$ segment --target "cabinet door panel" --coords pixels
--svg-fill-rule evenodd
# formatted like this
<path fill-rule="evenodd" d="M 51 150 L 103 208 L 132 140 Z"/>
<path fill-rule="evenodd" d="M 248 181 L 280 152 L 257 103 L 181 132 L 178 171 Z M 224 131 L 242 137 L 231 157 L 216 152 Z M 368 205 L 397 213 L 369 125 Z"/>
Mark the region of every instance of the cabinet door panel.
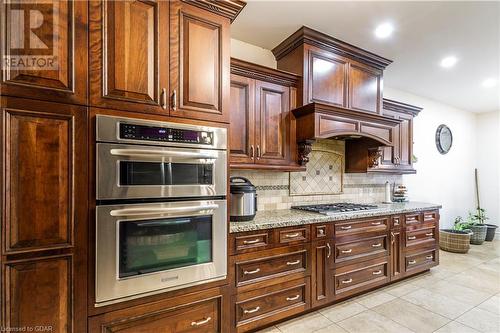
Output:
<path fill-rule="evenodd" d="M 331 263 L 333 259 L 332 246 L 329 241 L 317 241 L 312 243 L 312 261 L 313 265 L 312 272 L 312 307 L 327 303 L 333 298 L 333 270 L 331 270 Z"/>
<path fill-rule="evenodd" d="M 235 75 L 231 75 L 231 84 L 230 123 L 230 144 L 231 162 L 236 163 L 253 163 L 255 151 L 255 140 L 254 136 L 255 126 L 255 110 L 254 106 L 255 96 L 255 81 L 248 78 Z"/>
<path fill-rule="evenodd" d="M 356 63 L 351 63 L 349 69 L 349 107 L 355 110 L 363 111 L 365 112 L 380 113 L 381 105 L 381 95 L 382 73 L 373 69 L 361 65 Z"/>
<path fill-rule="evenodd" d="M 112 1 L 104 0 L 100 3 L 95 1 L 91 2 L 91 103 L 96 106 L 141 111 L 168 113 L 166 102 L 166 95 L 162 97 L 162 89 L 168 94 L 168 3 L 160 2 L 131 0 L 123 1 Z"/>
<path fill-rule="evenodd" d="M 50 326 L 53 332 L 73 332 L 73 323 L 72 304 L 73 300 L 72 291 L 72 256 L 61 256 L 44 259 L 23 261 L 5 264 L 3 268 L 5 279 L 5 298 L 2 302 L 6 307 L 5 327 L 31 327 Z"/>
<path fill-rule="evenodd" d="M 170 2 L 171 10 L 171 30 L 170 49 L 171 56 L 170 77 L 173 103 L 170 114 L 174 116 L 227 122 L 228 118 L 227 110 L 229 103 L 229 62 L 230 58 L 229 47 L 229 20 L 184 3 L 177 1 Z"/>
<path fill-rule="evenodd" d="M 400 118 L 402 121 L 399 126 L 400 146 L 399 155 L 399 159 L 398 161 L 400 166 L 404 168 L 412 168 L 412 155 L 413 137 L 412 130 L 413 126 L 412 124 L 413 120 L 413 116 L 409 115 L 405 115 L 401 114 Z"/>
<path fill-rule="evenodd" d="M 10 253 L 44 249 L 69 247 L 73 246 L 74 174 L 75 135 L 82 127 L 76 128 L 76 126 L 85 125 L 82 114 L 74 113 L 58 114 L 9 109 L 3 109 L 5 122 L 5 139 L 4 144 L 6 155 L 6 196 L 7 200 L 4 230 L 5 238 L 5 252 Z"/>
<path fill-rule="evenodd" d="M 400 229 L 396 229 L 390 232 L 391 245 L 390 250 L 390 258 L 391 266 L 390 268 L 391 272 L 391 281 L 399 279 L 403 276 L 404 270 L 403 245 L 403 233 Z"/>
<path fill-rule="evenodd" d="M 2 43 L 2 80 L 1 87 L 2 95 L 7 95 L 78 104 L 87 104 L 87 3 L 82 1 L 34 1 L 20 2 L 16 1 L 2 4 L 4 11 Z"/>
<path fill-rule="evenodd" d="M 332 55 L 328 56 L 324 56 L 318 53 L 310 52 L 309 55 L 309 74 L 310 72 L 308 88 L 309 102 L 317 102 L 326 103 L 339 106 L 346 106 L 346 94 L 347 86 L 346 84 L 347 64 L 346 60 L 340 57 L 336 57 Z"/>
<path fill-rule="evenodd" d="M 257 135 L 256 162 L 262 164 L 286 164 L 289 157 L 289 88 L 262 81 L 256 81 L 256 116 L 258 117 L 257 124 L 259 124 L 259 129 Z"/>

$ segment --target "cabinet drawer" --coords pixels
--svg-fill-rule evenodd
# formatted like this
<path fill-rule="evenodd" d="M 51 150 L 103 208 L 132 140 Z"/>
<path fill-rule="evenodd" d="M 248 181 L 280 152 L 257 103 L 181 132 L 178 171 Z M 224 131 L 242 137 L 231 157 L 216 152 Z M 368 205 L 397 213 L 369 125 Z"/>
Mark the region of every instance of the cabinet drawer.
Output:
<path fill-rule="evenodd" d="M 269 232 L 265 231 L 259 233 L 248 235 L 234 236 L 234 243 L 235 253 L 248 252 L 254 250 L 261 250 L 265 248 L 270 245 L 270 237 Z"/>
<path fill-rule="evenodd" d="M 198 333 L 220 332 L 223 323 L 222 319 L 222 296 L 217 296 L 213 298 L 202 300 L 197 299 L 197 294 L 191 294 L 175 299 L 171 299 L 159 302 L 124 309 L 113 312 L 109 312 L 98 316 L 92 317 L 89 322 L 89 332 L 93 333 L 104 332 L 121 332 L 125 333 L 146 332 L 200 332 Z"/>
<path fill-rule="evenodd" d="M 423 222 L 425 223 L 432 222 L 436 223 L 437 222 L 439 218 L 439 214 L 438 211 L 429 211 L 423 213 Z"/>
<path fill-rule="evenodd" d="M 402 217 L 399 215 L 395 216 L 392 216 L 391 221 L 392 219 L 391 228 L 397 228 L 401 227 L 402 223 Z"/>
<path fill-rule="evenodd" d="M 422 221 L 422 215 L 419 213 L 416 213 L 412 214 L 407 214 L 404 216 L 404 220 L 405 226 L 411 226 L 420 224 Z"/>
<path fill-rule="evenodd" d="M 299 251 L 256 259 L 246 261 L 236 262 L 236 282 L 237 286 L 273 278 L 306 270 L 307 266 L 307 250 L 305 249 Z"/>
<path fill-rule="evenodd" d="M 236 330 L 238 332 L 246 332 L 290 316 L 301 313 L 310 307 L 310 285 L 309 278 L 304 278 L 288 281 L 274 285 L 256 289 L 243 293 L 239 293 L 236 297 L 234 305 Z"/>
<path fill-rule="evenodd" d="M 417 253 L 409 254 L 405 254 L 405 268 L 406 272 L 415 272 L 425 270 L 438 264 L 438 260 L 437 255 L 437 249 L 430 249 L 426 250 Z"/>
<path fill-rule="evenodd" d="M 298 304 L 305 304 L 305 284 L 301 284 L 301 285 L 294 287 L 269 293 L 253 299 L 236 304 L 237 321 L 240 322 L 277 310 Z"/>
<path fill-rule="evenodd" d="M 389 281 L 389 269 L 387 257 L 383 258 L 348 266 L 343 267 L 340 269 L 335 270 L 335 295 L 346 293 L 352 294 L 364 290 L 369 289 L 377 285 L 383 284 Z"/>
<path fill-rule="evenodd" d="M 382 253 L 388 254 L 387 234 L 382 236 L 371 237 L 345 243 L 337 243 L 335 246 L 335 262 L 339 263 L 350 260 L 362 258 L 372 255 Z"/>
<path fill-rule="evenodd" d="M 344 222 L 339 223 L 335 224 L 335 235 L 338 236 L 351 235 L 361 233 L 370 232 L 383 231 L 387 230 L 388 226 L 388 218 L 379 218 L 377 219 L 373 219 L 360 221 Z"/>
<path fill-rule="evenodd" d="M 415 229 L 416 230 L 407 231 L 406 234 L 405 246 L 408 247 L 427 246 L 436 242 L 436 229 L 433 225 L 431 227 Z"/>
<path fill-rule="evenodd" d="M 279 244 L 297 243 L 301 243 L 308 242 L 309 240 L 309 226 L 303 226 L 305 227 L 292 228 L 290 229 L 278 230 L 278 236 Z"/>

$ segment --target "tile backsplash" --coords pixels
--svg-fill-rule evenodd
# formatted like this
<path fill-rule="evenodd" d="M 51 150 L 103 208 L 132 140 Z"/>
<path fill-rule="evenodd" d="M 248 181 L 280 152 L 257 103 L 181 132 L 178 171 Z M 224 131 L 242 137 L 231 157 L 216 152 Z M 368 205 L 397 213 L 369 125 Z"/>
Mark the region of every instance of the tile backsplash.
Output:
<path fill-rule="evenodd" d="M 244 170 L 231 170 L 231 176 L 242 176 L 247 178 L 257 187 L 258 201 L 258 211 L 281 209 L 289 209 L 292 205 L 338 202 L 348 202 L 365 203 L 380 202 L 384 200 L 385 182 L 401 184 L 403 176 L 397 175 L 373 174 L 362 173 L 358 174 L 344 174 L 344 155 L 345 147 L 343 141 L 333 140 L 321 140 L 314 144 L 309 163 L 305 172 L 287 172 Z"/>

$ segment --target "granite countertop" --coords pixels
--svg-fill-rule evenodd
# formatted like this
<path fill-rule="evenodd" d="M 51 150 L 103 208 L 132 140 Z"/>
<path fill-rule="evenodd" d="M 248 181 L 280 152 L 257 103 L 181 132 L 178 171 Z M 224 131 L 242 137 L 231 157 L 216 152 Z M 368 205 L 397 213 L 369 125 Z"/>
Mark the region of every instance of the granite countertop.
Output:
<path fill-rule="evenodd" d="M 418 211 L 439 209 L 443 206 L 436 204 L 417 202 L 405 202 L 403 203 L 393 203 L 389 204 L 379 203 L 374 203 L 379 207 L 375 209 L 351 212 L 341 212 L 330 215 L 324 215 L 317 213 L 291 209 L 278 210 L 257 212 L 254 220 L 247 222 L 230 222 L 230 233 L 260 230 L 281 227 L 294 226 L 308 224 L 320 223 L 361 218 L 414 212 Z"/>

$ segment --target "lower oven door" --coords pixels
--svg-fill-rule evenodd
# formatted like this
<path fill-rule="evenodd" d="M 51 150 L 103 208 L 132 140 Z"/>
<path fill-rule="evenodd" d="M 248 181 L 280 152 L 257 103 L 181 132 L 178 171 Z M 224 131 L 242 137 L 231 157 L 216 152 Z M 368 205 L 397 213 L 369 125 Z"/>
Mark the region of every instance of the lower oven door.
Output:
<path fill-rule="evenodd" d="M 223 150 L 185 148 L 159 146 L 151 146 L 120 144 L 97 143 L 97 191 L 96 196 L 98 200 L 144 198 L 187 197 L 216 196 L 226 196 L 227 184 L 227 152 Z"/>
<path fill-rule="evenodd" d="M 96 212 L 96 306 L 106 305 L 120 301 L 226 278 L 227 271 L 227 212 L 225 200 L 205 200 L 163 203 L 98 206 Z"/>

